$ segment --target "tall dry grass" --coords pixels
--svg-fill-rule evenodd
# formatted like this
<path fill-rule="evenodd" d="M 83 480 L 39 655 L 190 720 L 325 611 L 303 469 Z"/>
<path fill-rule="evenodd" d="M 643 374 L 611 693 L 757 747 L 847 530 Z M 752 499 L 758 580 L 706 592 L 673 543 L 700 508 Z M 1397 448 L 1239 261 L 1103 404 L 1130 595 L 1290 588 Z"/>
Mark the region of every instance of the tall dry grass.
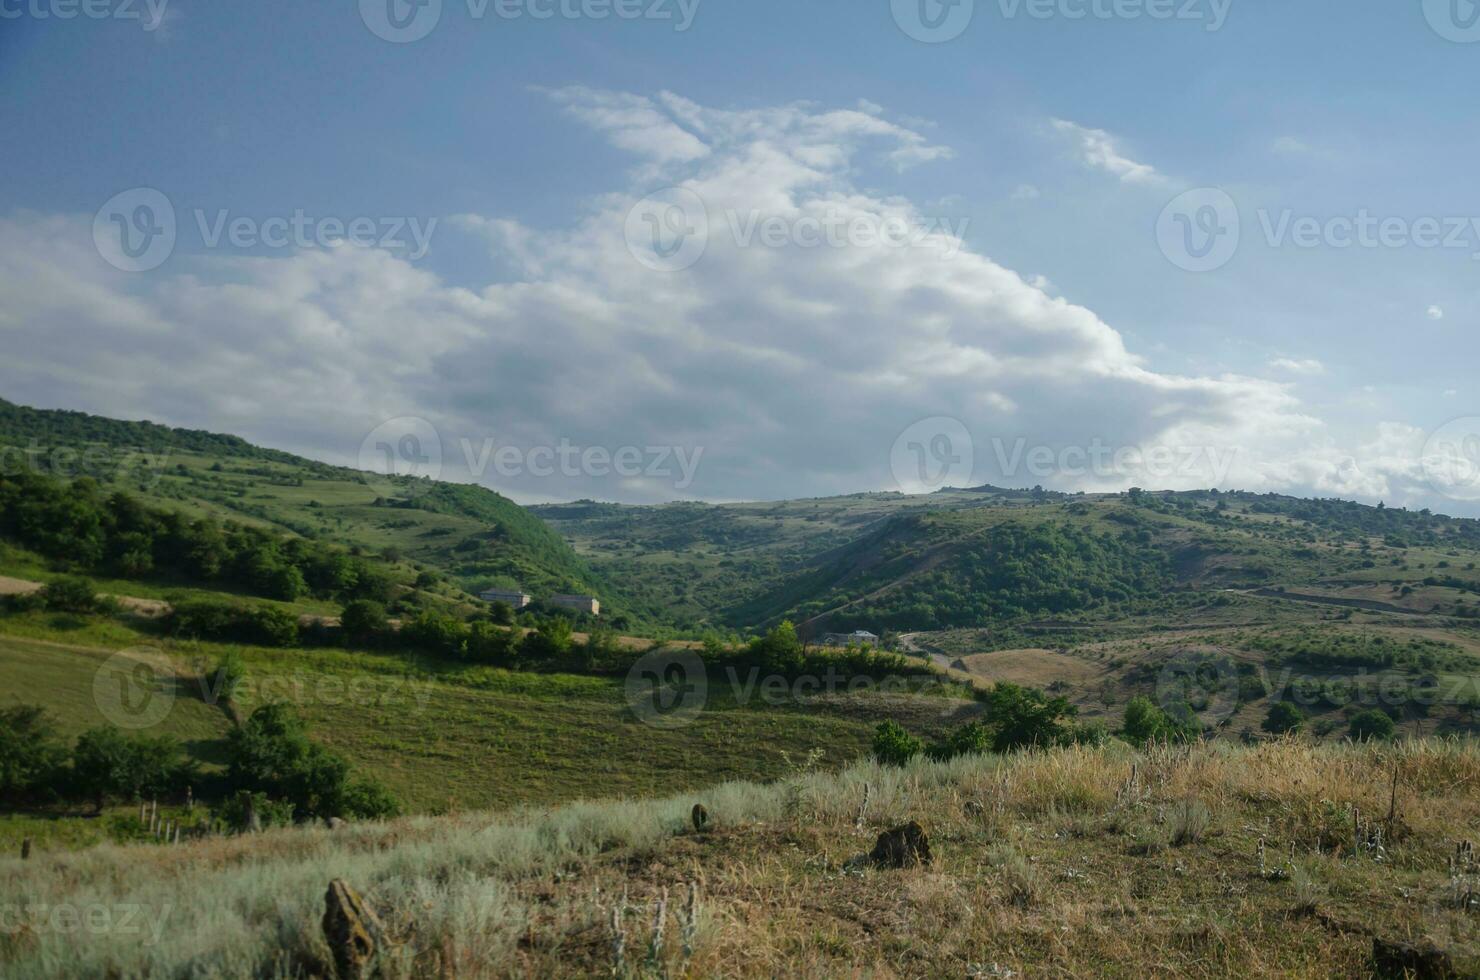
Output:
<path fill-rule="evenodd" d="M 1001 837 L 1000 861 L 980 863 L 996 876 L 985 883 L 956 880 L 938 870 L 909 879 L 925 905 L 964 909 L 1033 910 L 1056 890 L 1013 849 L 1037 835 L 1160 821 L 1165 830 L 1175 807 L 1200 807 L 1210 826 L 1199 826 L 1198 839 L 1258 814 L 1266 833 L 1319 842 L 1351 806 L 1384 817 L 1393 804 L 1393 775 L 1397 774 L 1397 812 L 1409 834 L 1439 838 L 1480 824 L 1480 747 L 1469 741 L 1424 741 L 1391 745 L 1314 746 L 1296 740 L 1249 747 L 1212 743 L 1137 752 L 1118 744 L 885 767 L 864 761 L 837 773 L 810 773 L 769 785 L 726 783 L 702 793 L 657 800 L 585 803 L 495 815 L 474 814 L 410 819 L 338 830 L 303 828 L 170 847 L 106 846 L 85 852 L 0 860 L 0 977 L 260 977 L 297 974 L 329 960 L 319 926 L 325 885 L 333 878 L 347 878 L 380 910 L 397 944 L 384 965 L 388 975 L 419 975 L 434 969 L 452 977 L 524 972 L 580 971 L 611 956 L 612 921 L 631 933 L 626 955 L 641 961 L 652 915 L 650 879 L 631 871 L 634 895 L 623 899 L 630 871 L 660 860 L 675 836 L 689 833 L 689 810 L 701 798 L 715 821 L 714 834 L 780 835 L 783 846 L 816 853 L 798 866 L 759 850 L 724 869 L 734 900 L 731 909 L 706 910 L 704 918 L 685 931 L 672 925 L 652 968 L 702 975 L 740 950 L 764 971 L 826 972 L 824 932 L 798 946 L 788 902 L 802 903 L 801 892 L 832 884 L 849 850 L 872 831 L 918 818 L 944 841 Z M 1057 908 L 1057 915 L 1088 921 L 1091 912 L 1076 904 Z M 1302 902 L 1320 890 L 1302 877 Z M 1135 899 L 1116 893 L 1112 903 L 1134 908 Z M 806 877 L 806 868 L 827 870 L 818 881 Z M 76 909 L 80 924 L 56 909 Z"/>

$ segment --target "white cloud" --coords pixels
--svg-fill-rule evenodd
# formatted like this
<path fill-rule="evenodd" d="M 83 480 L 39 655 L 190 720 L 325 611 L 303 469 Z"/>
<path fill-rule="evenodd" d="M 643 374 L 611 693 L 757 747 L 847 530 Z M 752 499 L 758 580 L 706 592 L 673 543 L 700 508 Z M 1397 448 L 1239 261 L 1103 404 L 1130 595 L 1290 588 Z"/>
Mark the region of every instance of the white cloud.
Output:
<path fill-rule="evenodd" d="M 1294 374 L 1307 375 L 1320 375 L 1325 373 L 1325 367 L 1322 362 L 1316 359 L 1295 359 L 1281 358 L 1272 359 L 1269 363 L 1270 368 L 1275 370 Z"/>
<path fill-rule="evenodd" d="M 1041 196 L 1041 192 L 1036 186 L 1029 184 L 1021 184 L 1016 188 L 1011 196 L 1012 200 L 1019 201 L 1036 200 Z"/>
<path fill-rule="evenodd" d="M 1429 319 L 1435 321 L 1443 320 L 1445 315 L 1443 308 L 1437 305 L 1432 305 L 1427 308 L 1426 314 Z"/>
<path fill-rule="evenodd" d="M 1089 128 L 1063 119 L 1049 120 L 1055 131 L 1068 135 L 1077 141 L 1080 161 L 1088 167 L 1102 170 L 1115 176 L 1125 183 L 1154 184 L 1162 182 L 1164 178 L 1150 165 L 1141 163 L 1127 157 L 1120 152 L 1115 137 L 1103 130 Z"/>
<path fill-rule="evenodd" d="M 89 218 L 20 216 L 0 220 L 0 390 L 11 399 L 222 430 L 334 461 L 355 463 L 362 439 L 385 418 L 416 414 L 438 426 L 449 477 L 465 476 L 460 439 L 514 446 L 679 447 L 704 454 L 693 488 L 680 491 L 669 480 L 572 477 L 485 479 L 520 498 L 723 499 L 813 495 L 892 487 L 890 453 L 897 435 L 922 418 L 960 418 L 976 443 L 976 480 L 1077 489 L 1210 486 L 1393 493 L 1397 477 L 1412 480 L 1392 435 L 1353 452 L 1341 451 L 1285 384 L 1244 376 L 1185 376 L 1150 371 L 1099 316 L 979 254 L 931 235 L 912 201 L 867 192 L 859 184 L 871 167 L 948 153 L 908 127 L 869 113 L 796 104 L 748 110 L 715 110 L 680 98 L 564 89 L 549 95 L 570 114 L 637 158 L 638 166 L 568 226 L 538 229 L 500 216 L 462 216 L 457 225 L 479 235 L 507 276 L 475 289 L 460 288 L 387 252 L 340 247 L 269 258 L 181 252 L 157 273 L 132 276 L 107 268 L 92 249 Z M 705 256 L 683 272 L 655 272 L 636 262 L 623 237 L 633 203 L 663 185 L 680 185 L 702 199 L 711 231 Z M 1219 465 L 1200 462 L 1152 480 L 1134 461 L 1105 475 L 1052 479 L 1004 473 L 993 447 L 1030 446 L 1213 450 Z M 872 226 L 894 221 L 923 233 L 914 247 L 743 247 L 726 227 L 733 212 L 790 222 L 830 215 Z"/>

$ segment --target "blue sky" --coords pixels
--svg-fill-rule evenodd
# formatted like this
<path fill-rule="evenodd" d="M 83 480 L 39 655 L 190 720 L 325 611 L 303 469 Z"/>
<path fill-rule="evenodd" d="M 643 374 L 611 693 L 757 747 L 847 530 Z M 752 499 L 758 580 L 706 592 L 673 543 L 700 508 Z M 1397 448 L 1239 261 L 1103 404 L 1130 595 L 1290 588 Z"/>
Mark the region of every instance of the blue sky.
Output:
<path fill-rule="evenodd" d="M 338 462 L 363 462 L 386 424 L 439 444 L 438 476 L 482 481 L 523 500 L 778 497 L 971 481 L 1087 489 L 1232 485 L 1480 513 L 1468 452 L 1480 444 L 1474 384 L 1480 211 L 1472 101 L 1480 65 L 1464 0 L 1342 2 L 994 0 L 941 9 L 951 40 L 921 42 L 918 0 L 638 3 L 661 17 L 532 17 L 545 0 L 443 0 L 426 37 L 396 44 L 373 33 L 377 3 L 164 3 L 93 0 L 95 16 L 62 17 L 68 0 L 0 0 L 0 120 L 7 177 L 0 192 L 0 326 L 8 334 L 0 393 L 13 400 L 220 429 Z M 637 202 L 669 186 L 697 192 L 710 243 L 693 267 L 653 270 L 615 247 Z M 156 268 L 121 272 L 100 255 L 90 230 L 104 202 L 140 187 L 161 192 L 179 220 L 174 248 Z M 814 249 L 735 242 L 735 219 L 845 216 L 961 235 L 956 250 L 931 237 L 892 251 L 851 240 Z M 542 476 L 528 454 L 558 446 L 671 449 L 698 463 L 675 476 L 654 463 L 624 477 L 586 463 Z M 307 219 L 372 220 L 372 247 L 266 246 L 252 236 L 300 211 Z M 1238 248 L 1208 272 L 1179 268 L 1177 208 L 1193 234 L 1231 231 L 1202 188 L 1219 188 L 1238 216 Z M 901 476 L 911 445 L 946 447 L 955 469 Z M 1108 470 L 1083 471 L 1074 448 L 1134 448 Z M 431 228 L 424 256 L 391 242 L 396 225 Z M 1007 465 L 1019 443 L 1054 457 L 1044 466 Z M 202 233 L 235 218 L 250 226 L 238 244 Z M 1148 467 L 1142 457 L 1157 445 L 1196 464 Z M 500 469 L 475 464 L 488 445 L 518 449 Z M 1341 248 L 1366 215 L 1372 241 Z"/>

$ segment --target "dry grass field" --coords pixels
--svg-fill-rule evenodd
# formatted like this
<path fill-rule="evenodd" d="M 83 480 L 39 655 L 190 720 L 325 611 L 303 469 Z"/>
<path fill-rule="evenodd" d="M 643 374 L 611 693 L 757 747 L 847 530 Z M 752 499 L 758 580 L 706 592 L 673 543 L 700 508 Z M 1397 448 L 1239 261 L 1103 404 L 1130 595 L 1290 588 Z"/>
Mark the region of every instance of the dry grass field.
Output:
<path fill-rule="evenodd" d="M 663 800 L 585 804 L 491 816 L 473 813 L 343 828 L 289 830 L 168 847 L 113 847 L 0 861 L 0 905 L 8 913 L 0 940 L 0 973 L 8 978 L 170 976 L 245 977 L 323 975 L 331 958 L 320 924 L 328 882 L 340 877 L 361 891 L 383 924 L 379 967 L 385 976 L 1000 977 L 1346 977 L 1379 974 L 1398 960 L 1473 977 L 1480 949 L 1477 866 L 1463 843 L 1480 834 L 1480 746 L 1468 741 L 1425 741 L 1378 747 L 1282 741 L 1249 748 L 1220 743 L 1139 753 L 1118 745 L 882 768 L 865 762 L 835 774 L 805 773 L 767 785 L 735 783 Z M 900 871 L 860 862 L 879 832 L 913 818 L 929 834 L 932 862 Z M 699 833 L 688 822 L 695 801 L 705 804 L 713 822 Z"/>

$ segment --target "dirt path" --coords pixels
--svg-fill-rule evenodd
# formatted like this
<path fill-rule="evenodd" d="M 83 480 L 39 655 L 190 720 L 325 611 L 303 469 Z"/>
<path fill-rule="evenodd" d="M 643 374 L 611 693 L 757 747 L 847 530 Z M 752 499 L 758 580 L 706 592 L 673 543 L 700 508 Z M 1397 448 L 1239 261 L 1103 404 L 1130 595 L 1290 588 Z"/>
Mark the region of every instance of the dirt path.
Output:
<path fill-rule="evenodd" d="M 1280 599 L 1292 601 L 1413 616 L 1425 616 L 1431 613 L 1403 608 L 1396 605 L 1378 600 L 1323 596 L 1275 590 L 1270 587 L 1253 590 L 1248 590 L 1245 594 L 1258 597 Z"/>
<path fill-rule="evenodd" d="M 128 596 L 103 594 L 125 607 L 151 619 L 167 614 L 170 610 L 170 605 L 162 600 Z M 0 575 L 0 595 L 28 595 L 43 589 L 43 583 Z"/>

